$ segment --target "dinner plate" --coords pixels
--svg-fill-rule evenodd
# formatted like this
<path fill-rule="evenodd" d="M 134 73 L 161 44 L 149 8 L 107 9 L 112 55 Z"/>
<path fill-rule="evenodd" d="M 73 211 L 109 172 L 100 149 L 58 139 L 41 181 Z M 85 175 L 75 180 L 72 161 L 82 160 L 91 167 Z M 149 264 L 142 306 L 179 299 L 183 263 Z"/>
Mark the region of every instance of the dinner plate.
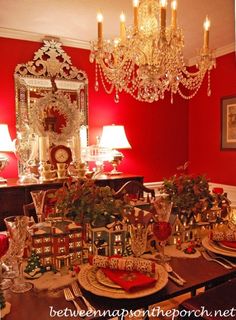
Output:
<path fill-rule="evenodd" d="M 168 280 L 168 274 L 162 266 L 158 265 L 156 267 L 156 273 L 155 277 L 158 279 L 155 284 L 155 285 L 151 287 L 143 288 L 141 290 L 133 292 L 128 292 L 120 288 L 116 288 L 110 287 L 101 283 L 97 279 L 96 274 L 99 269 L 93 266 L 89 265 L 84 265 L 81 269 L 78 275 L 78 279 L 82 287 L 88 291 L 89 291 L 96 295 L 116 299 L 131 299 L 138 298 L 150 295 L 159 291 L 167 284 Z"/>
<path fill-rule="evenodd" d="M 236 251 L 232 251 L 231 249 L 227 248 L 220 247 L 216 242 L 214 242 L 207 237 L 206 237 L 202 240 L 202 244 L 204 248 L 214 253 L 219 254 L 230 257 L 235 257 L 236 259 Z"/>
<path fill-rule="evenodd" d="M 223 248 L 227 249 L 231 251 L 235 251 L 236 253 L 236 247 L 232 247 L 228 246 L 225 244 L 219 241 L 218 243 L 218 247 L 219 246 Z"/>
<path fill-rule="evenodd" d="M 121 287 L 117 284 L 115 283 L 107 277 L 101 269 L 98 269 L 96 273 L 96 277 L 98 282 L 103 285 L 111 288 L 117 288 L 121 289 Z"/>

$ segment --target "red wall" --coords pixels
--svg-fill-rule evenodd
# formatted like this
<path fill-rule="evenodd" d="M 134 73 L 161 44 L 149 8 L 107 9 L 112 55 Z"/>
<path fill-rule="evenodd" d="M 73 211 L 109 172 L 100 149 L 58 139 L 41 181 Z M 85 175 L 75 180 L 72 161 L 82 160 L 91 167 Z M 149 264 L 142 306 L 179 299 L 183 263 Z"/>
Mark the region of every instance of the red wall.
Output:
<path fill-rule="evenodd" d="M 212 182 L 234 185 L 236 185 L 236 150 L 227 151 L 225 150 L 221 150 L 221 98 L 227 96 L 236 95 L 236 68 L 235 53 L 231 53 L 217 59 L 217 64 L 216 68 L 212 73 L 211 80 L 212 95 L 209 97 L 206 96 L 205 86 L 201 88 L 195 98 L 189 101 L 189 152 L 190 168 L 191 172 L 199 172 L 206 173 Z"/>
<path fill-rule="evenodd" d="M 167 177 L 175 173 L 177 166 L 185 162 L 188 157 L 188 102 L 176 96 L 173 106 L 168 99 L 151 104 L 138 102 L 128 95 L 123 93 L 120 97 L 120 102 L 116 105 L 113 95 L 107 95 L 101 86 L 99 92 L 95 92 L 94 87 L 94 65 L 90 64 L 89 59 L 89 51 L 81 49 L 65 47 L 65 50 L 71 58 L 73 64 L 78 68 L 86 71 L 89 79 L 89 116 L 90 144 L 95 143 L 95 137 L 101 134 L 102 126 L 109 124 L 123 124 L 125 128 L 132 149 L 123 151 L 125 157 L 119 168 L 127 173 L 139 174 L 144 176 L 146 182 L 155 181 L 160 181 L 163 177 Z M 0 82 L 0 123 L 8 123 L 10 129 L 11 137 L 15 139 L 15 115 L 14 82 L 13 76 L 16 65 L 22 63 L 32 60 L 34 52 L 38 50 L 42 45 L 42 43 L 12 39 L 0 38 L 0 59 L 1 63 Z M 17 177 L 17 172 L 15 155 L 11 155 L 10 165 L 3 171 L 3 176 L 8 177 Z M 111 166 L 107 167 L 110 171 Z"/>

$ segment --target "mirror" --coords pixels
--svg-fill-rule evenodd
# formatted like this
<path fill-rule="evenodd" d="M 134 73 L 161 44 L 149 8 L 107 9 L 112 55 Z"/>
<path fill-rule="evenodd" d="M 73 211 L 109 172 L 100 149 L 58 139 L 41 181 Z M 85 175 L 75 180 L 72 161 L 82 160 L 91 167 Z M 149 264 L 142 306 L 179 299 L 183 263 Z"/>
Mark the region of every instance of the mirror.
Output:
<path fill-rule="evenodd" d="M 61 47 L 61 43 L 54 39 L 44 40 L 44 44 L 34 55 L 33 60 L 16 66 L 14 77 L 15 81 L 16 115 L 17 138 L 16 141 L 16 154 L 18 158 L 20 176 L 24 175 L 28 167 L 33 168 L 37 167 L 42 160 L 49 160 L 49 151 L 51 147 L 59 145 L 64 145 L 71 148 L 74 163 L 79 162 L 81 158 L 81 147 L 87 146 L 88 128 L 88 81 L 86 73 L 72 65 L 71 59 Z M 46 138 L 48 144 L 46 150 L 47 154 L 42 159 L 40 155 L 40 139 Z"/>

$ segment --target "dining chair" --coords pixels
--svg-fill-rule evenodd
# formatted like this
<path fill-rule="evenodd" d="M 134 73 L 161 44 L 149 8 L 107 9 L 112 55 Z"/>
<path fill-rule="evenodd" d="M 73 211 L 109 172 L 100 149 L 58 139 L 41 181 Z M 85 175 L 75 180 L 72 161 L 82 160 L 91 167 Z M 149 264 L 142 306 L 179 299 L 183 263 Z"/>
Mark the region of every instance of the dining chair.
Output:
<path fill-rule="evenodd" d="M 121 199 L 128 195 L 131 200 L 136 199 L 134 200 L 138 200 L 143 197 L 144 192 L 145 192 L 149 195 L 150 194 L 152 198 L 155 198 L 155 190 L 153 189 L 148 188 L 138 181 L 132 180 L 131 180 L 127 182 L 114 194 L 115 198 L 121 198 Z"/>
<path fill-rule="evenodd" d="M 29 217 L 33 217 L 35 223 L 38 223 L 39 221 L 38 215 L 37 215 L 34 203 L 32 202 L 28 204 L 24 204 L 23 207 L 23 211 L 24 215 Z"/>
<path fill-rule="evenodd" d="M 195 296 L 185 300 L 179 305 L 179 310 L 180 314 L 178 320 L 190 319 L 187 313 L 188 311 L 192 311 L 191 315 L 191 319 L 205 320 L 236 319 L 236 312 L 229 318 L 222 315 L 225 310 L 229 312 L 232 311 L 232 308 L 235 308 L 236 278 L 235 278 L 222 284 L 220 284 L 201 293 Z M 203 305 L 204 307 L 204 312 L 200 315 Z M 198 316 L 194 316 L 195 310 Z"/>

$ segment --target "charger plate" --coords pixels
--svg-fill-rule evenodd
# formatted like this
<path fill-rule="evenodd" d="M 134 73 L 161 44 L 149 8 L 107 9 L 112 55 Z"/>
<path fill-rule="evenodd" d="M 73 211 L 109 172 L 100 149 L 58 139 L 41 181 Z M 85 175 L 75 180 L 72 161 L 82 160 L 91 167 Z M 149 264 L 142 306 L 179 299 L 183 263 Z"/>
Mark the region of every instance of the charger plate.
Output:
<path fill-rule="evenodd" d="M 108 285 L 103 284 L 99 282 L 96 276 L 97 272 L 99 268 L 89 265 L 84 265 L 81 269 L 78 275 L 78 279 L 81 286 L 88 291 L 96 295 L 116 299 L 131 299 L 138 298 L 150 295 L 155 293 L 159 291 L 164 288 L 168 281 L 168 274 L 164 268 L 160 265 L 156 265 L 156 273 L 155 277 L 157 280 L 154 286 L 146 288 L 142 288 L 141 290 L 133 292 L 128 292 L 120 288 L 109 287 Z"/>
<path fill-rule="evenodd" d="M 229 248 L 224 248 L 220 246 L 215 242 L 211 240 L 207 237 L 206 237 L 202 240 L 202 244 L 204 248 L 214 253 L 219 254 L 230 257 L 232 257 L 236 258 L 236 251 L 232 250 Z"/>

